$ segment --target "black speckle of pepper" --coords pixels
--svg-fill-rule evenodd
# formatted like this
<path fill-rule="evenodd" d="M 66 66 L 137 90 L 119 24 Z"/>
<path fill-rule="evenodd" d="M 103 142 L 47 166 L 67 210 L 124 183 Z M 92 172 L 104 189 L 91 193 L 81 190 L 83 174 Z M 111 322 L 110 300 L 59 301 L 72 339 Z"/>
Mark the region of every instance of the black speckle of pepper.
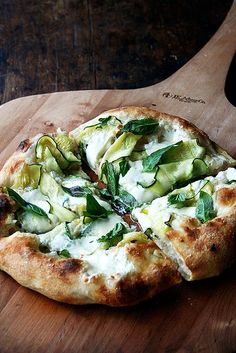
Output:
<path fill-rule="evenodd" d="M 217 248 L 215 244 L 212 244 L 211 249 L 210 247 L 210 251 L 215 252 L 217 251 Z"/>

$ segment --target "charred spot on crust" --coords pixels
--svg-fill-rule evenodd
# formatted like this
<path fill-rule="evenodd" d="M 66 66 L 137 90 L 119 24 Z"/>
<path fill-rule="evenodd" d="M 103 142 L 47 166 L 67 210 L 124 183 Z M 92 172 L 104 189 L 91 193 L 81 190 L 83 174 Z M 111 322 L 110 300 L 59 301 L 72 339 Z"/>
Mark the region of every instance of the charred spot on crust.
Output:
<path fill-rule="evenodd" d="M 167 232 L 166 235 L 167 236 L 169 240 L 176 239 L 178 239 L 179 235 L 179 232 L 174 230 L 171 230 Z"/>
<path fill-rule="evenodd" d="M 211 252 L 217 252 L 217 248 L 215 244 L 212 244 L 211 248 L 210 249 Z"/>
<path fill-rule="evenodd" d="M 0 194 L 0 222 L 6 219 L 7 215 L 12 212 L 15 204 L 8 196 L 4 194 Z"/>
<path fill-rule="evenodd" d="M 10 167 L 10 171 L 9 169 L 10 174 L 14 174 L 19 168 L 23 163 L 24 165 L 24 160 L 22 159 L 18 159 L 20 160 L 16 160 Z"/>
<path fill-rule="evenodd" d="M 135 243 L 132 247 L 131 243 L 130 245 L 127 249 L 128 253 L 133 257 L 136 258 L 140 258 L 144 257 L 144 252 L 147 250 L 151 251 L 149 252 L 156 250 L 157 248 L 156 244 L 153 242 L 151 241 L 147 243 Z"/>
<path fill-rule="evenodd" d="M 192 239 L 192 240 L 197 238 L 198 234 L 199 233 L 197 228 L 192 228 L 192 229 L 188 227 L 184 226 L 183 229 L 184 227 L 185 234 L 188 238 Z"/>
<path fill-rule="evenodd" d="M 76 259 L 70 258 L 72 259 L 67 259 L 59 261 L 58 263 L 58 267 L 57 269 L 59 273 L 61 276 L 65 276 L 69 273 L 71 273 L 80 272 L 78 271 L 82 268 L 82 264 L 81 260 L 77 259 Z"/>
<path fill-rule="evenodd" d="M 222 205 L 227 206 L 231 206 L 236 203 L 236 189 L 234 188 L 221 188 L 217 193 L 217 201 Z"/>
<path fill-rule="evenodd" d="M 21 141 L 18 147 L 17 146 L 17 150 L 19 150 L 23 152 L 26 152 L 29 148 L 31 145 L 30 140 L 28 139 Z"/>
<path fill-rule="evenodd" d="M 117 296 L 118 302 L 122 303 L 122 305 L 128 305 L 131 303 L 139 302 L 142 297 L 142 300 L 152 296 L 152 292 L 153 292 L 155 286 L 151 283 L 147 283 L 143 280 L 140 278 L 133 286 L 132 281 L 126 280 L 121 280 L 118 285 L 117 288 Z"/>
<path fill-rule="evenodd" d="M 49 247 L 43 244 L 39 244 L 39 251 L 43 253 L 49 253 L 50 251 L 50 249 L 48 248 Z"/>

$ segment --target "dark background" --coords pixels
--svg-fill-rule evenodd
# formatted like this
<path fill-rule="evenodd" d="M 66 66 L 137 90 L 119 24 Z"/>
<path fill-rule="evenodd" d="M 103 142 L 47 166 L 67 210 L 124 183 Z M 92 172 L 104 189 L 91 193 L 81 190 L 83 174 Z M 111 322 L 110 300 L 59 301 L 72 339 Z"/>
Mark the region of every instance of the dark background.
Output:
<path fill-rule="evenodd" d="M 11 0 L 0 0 L 0 103 L 26 95 L 68 90 L 107 88 L 135 88 L 149 85 L 159 82 L 174 72 L 190 59 L 210 38 L 221 24 L 232 3 L 232 0 L 136 0 L 130 1 L 100 0 L 45 0 L 41 1 Z"/>

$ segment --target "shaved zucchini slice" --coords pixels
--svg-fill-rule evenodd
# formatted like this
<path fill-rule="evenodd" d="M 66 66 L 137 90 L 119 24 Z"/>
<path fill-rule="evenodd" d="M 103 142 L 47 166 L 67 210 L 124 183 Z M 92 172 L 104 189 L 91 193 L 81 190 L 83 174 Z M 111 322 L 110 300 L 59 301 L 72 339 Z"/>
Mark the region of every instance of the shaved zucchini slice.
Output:
<path fill-rule="evenodd" d="M 53 138 L 47 135 L 43 135 L 38 141 L 36 145 L 35 154 L 36 154 L 36 158 L 39 162 L 43 162 L 46 161 L 47 155 L 46 157 L 45 152 L 45 151 L 47 147 L 50 151 L 52 155 L 56 160 L 61 169 L 65 169 L 69 167 L 69 163 L 58 148 L 56 143 Z"/>
<path fill-rule="evenodd" d="M 110 163 L 123 157 L 126 157 L 130 155 L 134 148 L 137 142 L 137 141 L 142 137 L 128 132 L 129 133 L 123 133 L 111 146 L 106 152 L 103 157 L 100 164 L 99 169 L 99 175 L 101 175 L 101 173 L 102 167 L 105 162 L 106 161 L 111 162 Z"/>
<path fill-rule="evenodd" d="M 57 146 L 60 150 L 65 158 L 68 162 L 77 162 L 81 163 L 81 160 L 72 152 L 75 151 L 76 147 L 75 141 L 69 136 L 65 133 L 59 133 L 54 137 L 55 143 L 56 141 Z"/>
<path fill-rule="evenodd" d="M 76 218 L 77 216 L 76 214 L 62 206 L 54 202 L 51 202 L 50 200 L 51 208 L 51 213 L 57 216 L 58 219 L 62 222 L 70 222 Z"/>
<path fill-rule="evenodd" d="M 41 165 L 35 164 L 30 165 L 24 164 L 24 165 L 20 172 L 16 177 L 12 186 L 12 187 L 16 189 L 21 188 L 23 189 L 27 187 L 37 188 L 39 184 L 41 173 Z"/>
<path fill-rule="evenodd" d="M 26 211 L 21 214 L 19 218 L 22 226 L 22 230 L 27 232 L 39 234 L 47 232 L 53 229 L 58 223 L 58 218 L 54 215 L 50 214 L 50 218 L 42 217 L 36 214 L 31 213 Z"/>
<path fill-rule="evenodd" d="M 53 156 L 49 148 L 47 147 L 46 146 L 44 153 L 45 160 L 44 161 L 44 169 L 48 172 L 55 171 L 57 174 L 62 175 L 63 173 L 60 167 L 57 162 L 57 161 Z"/>
<path fill-rule="evenodd" d="M 206 152 L 206 148 L 198 145 L 198 141 L 195 139 L 191 139 L 193 140 L 182 141 L 179 143 L 175 145 L 166 152 L 164 154 L 161 159 L 161 164 L 171 163 L 176 162 L 183 161 L 189 159 L 203 158 L 204 157 Z"/>
<path fill-rule="evenodd" d="M 40 182 L 40 190 L 44 195 L 48 196 L 50 200 L 53 199 L 55 199 L 59 197 L 64 195 L 64 192 L 61 186 L 56 182 L 54 178 L 53 178 L 47 173 L 42 173 L 41 179 Z"/>
<path fill-rule="evenodd" d="M 137 183 L 144 188 L 147 188 L 154 193 L 158 197 L 165 195 L 168 191 L 172 190 L 174 186 L 178 183 L 186 182 L 198 176 L 202 176 L 207 174 L 208 168 L 205 162 L 200 159 L 196 158 L 197 159 L 190 159 L 180 162 L 170 163 L 159 166 L 152 182 L 148 184 L 142 183 Z"/>
<path fill-rule="evenodd" d="M 92 133 L 98 132 L 98 130 L 103 129 L 111 130 L 111 131 L 118 127 L 118 126 L 122 124 L 120 120 L 114 116 L 109 116 L 107 117 L 98 119 L 98 123 L 97 123 L 93 125 L 87 126 L 82 130 L 78 129 L 80 128 L 74 130 L 71 134 L 74 138 L 77 144 L 81 143 L 89 138 L 94 134 Z"/>

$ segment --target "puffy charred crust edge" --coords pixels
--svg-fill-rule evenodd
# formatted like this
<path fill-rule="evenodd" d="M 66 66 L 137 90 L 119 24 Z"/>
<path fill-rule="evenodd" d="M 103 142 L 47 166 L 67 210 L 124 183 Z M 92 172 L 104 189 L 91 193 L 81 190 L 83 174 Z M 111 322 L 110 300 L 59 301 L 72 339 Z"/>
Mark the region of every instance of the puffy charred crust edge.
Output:
<path fill-rule="evenodd" d="M 185 119 L 181 117 L 169 114 L 145 107 L 141 106 L 140 107 L 134 106 L 125 106 L 106 111 L 100 115 L 107 114 L 105 115 L 113 114 L 118 113 L 116 114 L 126 113 L 128 116 L 128 120 L 136 119 L 140 119 L 146 116 L 159 120 L 162 120 L 174 123 L 185 130 L 189 132 L 189 133 L 193 138 L 197 138 L 204 146 L 209 148 L 212 153 L 219 153 L 223 155 L 228 161 L 232 166 L 236 165 L 236 161 L 223 149 L 210 139 L 208 135 L 205 132 L 198 128 L 192 123 Z M 83 124 L 80 126 L 83 127 Z"/>
<path fill-rule="evenodd" d="M 14 201 L 8 197 L 9 196 L 3 193 L 0 193 L 0 226 L 3 225 L 4 225 L 5 221 L 9 214 L 16 210 L 16 205 Z"/>
<path fill-rule="evenodd" d="M 13 269 L 14 267 L 16 271 L 21 272 L 17 267 L 21 265 L 22 272 L 22 276 L 26 274 L 27 266 L 31 267 L 31 270 L 36 269 L 41 271 L 40 268 L 43 267 L 51 271 L 50 275 L 58 277 L 63 278 L 63 280 L 69 282 L 69 278 L 70 274 L 80 271 L 82 268 L 82 261 L 78 259 L 68 258 L 63 259 L 59 259 L 55 257 L 49 256 L 45 254 L 39 250 L 39 244 L 36 237 L 34 235 L 26 234 L 21 236 L 20 233 L 16 233 L 11 237 L 5 238 L 0 241 L 0 253 L 1 257 L 0 262 L 0 266 L 4 267 L 6 262 Z M 12 257 L 12 264 L 7 261 Z M 47 273 L 42 272 L 42 276 Z M 16 261 L 18 258 L 19 262 Z"/>
<path fill-rule="evenodd" d="M 181 279 L 173 262 L 164 256 L 164 262 L 146 260 L 148 265 L 143 272 L 131 273 L 126 276 L 121 277 L 114 275 L 114 286 L 109 286 L 105 275 L 101 274 L 89 276 L 86 273 L 86 269 L 87 263 L 80 259 L 59 259 L 43 253 L 39 251 L 39 244 L 37 238 L 32 234 L 23 234 L 18 232 L 11 237 L 0 239 L 0 269 L 6 272 L 22 285 L 39 292 L 57 301 L 73 304 L 103 304 L 113 306 L 124 306 L 137 304 L 139 302 L 152 297 L 161 291 L 181 282 Z M 139 257 L 142 262 L 142 251 L 147 250 L 153 251 L 152 246 L 145 249 L 141 243 L 136 245 L 140 248 L 135 255 L 131 255 L 132 260 L 136 261 L 135 257 Z M 135 244 L 130 245 L 134 248 Z"/>
<path fill-rule="evenodd" d="M 233 206 L 236 202 L 236 188 L 223 188 L 219 190 L 218 190 L 216 194 L 216 197 L 218 205 L 225 206 Z"/>
<path fill-rule="evenodd" d="M 22 141 L 21 141 L 17 148 L 17 151 L 26 152 L 27 152 L 27 151 L 32 144 L 33 143 L 29 140 L 31 139 L 26 139 Z"/>
<path fill-rule="evenodd" d="M 0 187 L 9 186 L 11 186 L 13 178 L 14 178 L 14 174 L 17 173 L 24 163 L 26 158 L 25 153 L 26 152 L 17 151 L 13 153 L 13 154 L 6 162 L 0 172 Z"/>
<path fill-rule="evenodd" d="M 2 168 L 0 171 L 0 187 L 9 186 L 13 183 L 13 179 L 16 172 L 17 173 L 22 166 L 25 162 L 27 157 L 29 157 L 29 149 L 32 148 L 32 155 L 33 153 L 33 148 L 38 139 L 43 134 L 39 134 L 30 139 L 27 139 L 21 142 L 14 153 L 7 159 Z"/>
<path fill-rule="evenodd" d="M 198 227 L 190 229 L 183 226 L 184 230 L 177 232 L 179 231 L 168 232 L 168 238 L 175 243 L 175 239 L 178 239 L 178 243 L 175 246 L 177 251 L 183 258 L 187 267 L 188 267 L 191 272 L 191 278 L 186 277 L 187 280 L 196 280 L 216 276 L 220 274 L 234 263 L 236 259 L 236 206 L 234 206 L 230 214 L 222 217 L 217 217 Z M 182 240 L 184 244 L 186 242 L 190 249 L 185 251 L 181 246 L 178 246 Z"/>

